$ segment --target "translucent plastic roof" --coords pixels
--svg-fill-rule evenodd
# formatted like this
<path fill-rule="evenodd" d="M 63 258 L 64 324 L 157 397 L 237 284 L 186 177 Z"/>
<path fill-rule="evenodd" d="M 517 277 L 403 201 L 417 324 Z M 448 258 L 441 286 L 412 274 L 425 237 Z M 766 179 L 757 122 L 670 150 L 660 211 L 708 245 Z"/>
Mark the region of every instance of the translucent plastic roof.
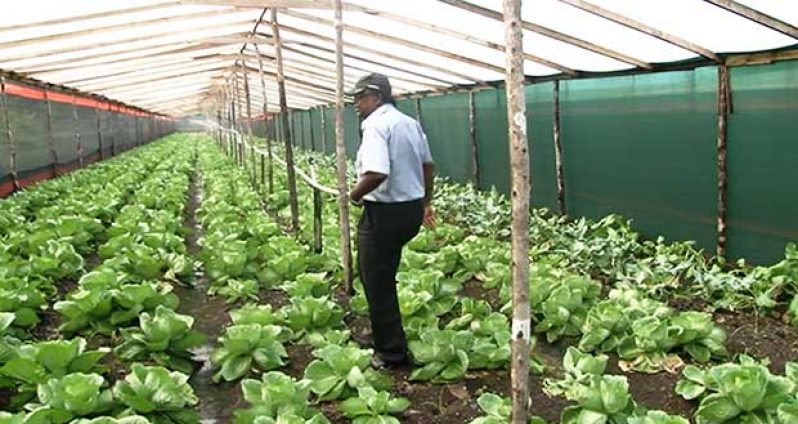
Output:
<path fill-rule="evenodd" d="M 306 108 L 335 101 L 335 64 L 331 2 L 326 0 L 29 0 L 4 9 L 0 17 L 0 68 L 50 83 L 64 85 L 158 112 L 179 115 L 193 114 L 211 106 L 222 89 L 236 90 L 243 96 L 246 78 L 255 110 L 261 113 L 264 96 L 271 111 L 277 108 L 276 66 L 270 16 L 263 7 L 278 6 L 289 108 Z M 525 71 L 528 76 L 565 75 L 578 78 L 582 73 L 663 69 L 669 63 L 699 57 L 718 62 L 722 54 L 771 50 L 796 44 L 798 37 L 798 1 L 784 0 L 523 0 Z M 368 72 L 381 72 L 390 76 L 397 94 L 438 90 L 457 85 L 479 84 L 504 79 L 504 34 L 500 0 L 348 0 L 344 2 L 344 58 L 346 86 Z"/>

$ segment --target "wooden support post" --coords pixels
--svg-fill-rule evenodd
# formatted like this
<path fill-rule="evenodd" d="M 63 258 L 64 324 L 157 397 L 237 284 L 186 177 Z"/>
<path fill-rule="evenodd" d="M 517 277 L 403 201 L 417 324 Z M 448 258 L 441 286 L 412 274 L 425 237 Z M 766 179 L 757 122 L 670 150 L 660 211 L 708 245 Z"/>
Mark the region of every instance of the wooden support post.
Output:
<path fill-rule="evenodd" d="M 297 236 L 299 232 L 299 218 L 297 192 L 293 153 L 292 136 L 288 122 L 288 110 L 286 93 L 285 88 L 285 79 L 283 71 L 282 43 L 280 35 L 276 8 L 271 8 L 271 26 L 274 39 L 275 54 L 277 63 L 277 82 L 279 94 L 279 101 L 283 123 L 283 135 L 285 139 L 285 157 L 287 165 L 287 180 L 289 192 L 289 199 L 291 214 L 291 230 Z"/>
<path fill-rule="evenodd" d="M 728 67 L 721 65 L 718 69 L 718 84 L 717 137 L 717 186 L 718 190 L 717 207 L 717 235 L 716 256 L 726 260 L 727 246 L 727 218 L 728 190 L 727 171 L 728 167 L 727 158 L 728 119 L 730 111 L 730 79 Z"/>
<path fill-rule="evenodd" d="M 0 75 L 0 106 L 2 106 L 3 116 L 6 129 L 5 133 L 6 141 L 9 151 L 9 167 L 13 186 L 15 191 L 20 189 L 16 159 L 16 145 L 9 115 L 6 88 L 6 81 L 4 76 Z"/>
<path fill-rule="evenodd" d="M 326 125 L 325 108 L 320 108 L 320 120 L 321 142 L 322 152 L 325 153 L 327 152 L 327 148 Z"/>
<path fill-rule="evenodd" d="M 339 213 L 341 233 L 341 251 L 344 283 L 346 292 L 350 296 L 354 294 L 353 283 L 353 271 L 351 245 L 351 237 L 349 213 L 349 200 L 347 178 L 347 169 L 344 127 L 344 94 L 343 51 L 343 26 L 341 0 L 333 0 L 334 12 L 335 43 L 336 59 L 336 92 L 335 115 L 335 129 L 336 139 L 335 143 L 337 178 L 339 196 Z"/>
<path fill-rule="evenodd" d="M 58 176 L 58 165 L 59 161 L 53 133 L 52 112 L 52 108 L 49 94 L 49 90 L 45 89 L 44 91 L 45 103 L 46 119 L 47 141 L 50 152 L 52 164 L 52 170 L 54 178 Z"/>
<path fill-rule="evenodd" d="M 416 114 L 415 115 L 416 119 L 422 127 L 423 128 L 422 120 L 421 103 L 420 99 L 421 98 L 417 97 L 414 100 L 415 110 Z"/>
<path fill-rule="evenodd" d="M 217 122 L 219 126 L 219 128 L 217 132 L 218 134 L 218 141 L 220 149 L 223 149 L 223 133 L 224 135 L 222 128 L 223 128 L 221 107 L 222 103 L 220 103 L 219 107 L 217 110 Z"/>
<path fill-rule="evenodd" d="M 480 187 L 479 155 L 476 133 L 476 117 L 475 94 L 473 90 L 468 92 L 469 100 L 469 137 L 472 159 L 472 179 L 474 187 Z"/>
<path fill-rule="evenodd" d="M 322 202 L 321 191 L 317 188 L 313 186 L 313 215 L 314 219 L 313 224 L 314 246 L 314 252 L 318 254 L 322 253 L 323 249 L 323 237 Z M 317 176 L 315 170 L 315 166 L 311 161 L 310 170 L 310 176 L 312 180 L 317 181 Z"/>
<path fill-rule="evenodd" d="M 111 152 L 112 156 L 116 156 L 117 154 L 116 140 L 114 135 L 115 133 L 113 130 L 111 133 Z M 109 109 L 109 113 L 110 111 L 109 118 L 111 119 L 115 122 L 116 118 L 116 114 L 114 112 L 110 107 Z"/>
<path fill-rule="evenodd" d="M 275 128 L 273 119 L 267 121 L 268 111 L 268 98 L 263 66 L 263 61 L 257 43 L 253 44 L 258 60 L 258 67 L 263 99 L 264 131 L 264 138 L 266 139 L 268 160 L 268 193 L 271 194 L 273 193 L 274 180 L 273 175 L 273 159 L 272 144 L 275 139 L 274 130 Z M 268 132 L 265 127 L 268 121 L 271 125 L 272 132 Z"/>
<path fill-rule="evenodd" d="M 562 149 L 561 136 L 560 81 L 554 81 L 553 94 L 553 137 L 555 152 L 556 180 L 557 196 L 557 202 L 558 210 L 560 215 L 566 215 L 565 196 L 565 190 Z"/>
<path fill-rule="evenodd" d="M 73 115 L 75 127 L 75 145 L 78 157 L 78 163 L 80 168 L 84 167 L 83 166 L 83 149 L 80 131 L 80 124 L 78 111 L 76 101 L 73 104 Z M 74 100 L 78 96 L 73 96 Z"/>
<path fill-rule="evenodd" d="M 104 159 L 103 154 L 103 144 L 102 123 L 101 116 L 99 108 L 95 108 L 95 113 L 97 124 L 98 149 L 99 153 L 99 160 L 101 161 Z"/>
<path fill-rule="evenodd" d="M 265 155 L 261 154 L 260 154 L 260 184 L 261 188 L 266 182 L 266 174 L 265 159 Z"/>
<path fill-rule="evenodd" d="M 309 109 L 307 113 L 308 123 L 307 121 L 307 126 L 309 130 L 310 135 L 310 139 L 309 141 L 310 145 L 310 149 L 311 151 L 315 151 L 316 147 L 315 143 L 316 143 L 315 135 L 313 129 L 313 122 L 312 117 L 313 109 Z M 307 146 L 303 147 L 307 148 Z"/>
<path fill-rule="evenodd" d="M 254 148 L 254 141 L 251 123 L 252 117 L 251 96 L 246 63 L 243 58 L 241 64 L 242 68 L 243 80 L 246 99 L 246 111 L 247 115 L 246 122 L 247 135 L 251 147 L 249 152 L 252 160 L 252 179 L 254 184 L 256 182 Z"/>
<path fill-rule="evenodd" d="M 511 423 L 516 424 L 526 424 L 529 404 L 529 359 L 530 337 L 529 270 L 529 201 L 531 191 L 525 103 L 521 9 L 521 0 L 503 0 L 506 46 L 506 74 L 507 110 L 509 125 L 510 160 L 511 174 L 511 200 L 512 218 L 511 222 L 512 270 L 512 337 L 511 380 L 512 414 Z"/>

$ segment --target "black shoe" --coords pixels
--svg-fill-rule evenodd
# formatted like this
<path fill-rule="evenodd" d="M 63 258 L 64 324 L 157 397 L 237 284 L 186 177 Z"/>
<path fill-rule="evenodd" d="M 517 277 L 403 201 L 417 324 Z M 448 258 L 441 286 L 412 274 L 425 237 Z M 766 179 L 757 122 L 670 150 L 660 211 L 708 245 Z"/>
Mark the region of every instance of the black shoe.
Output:
<path fill-rule="evenodd" d="M 382 355 L 376 353 L 371 356 L 371 364 L 373 368 L 378 370 L 389 369 L 400 369 L 410 367 L 412 364 L 409 357 L 405 356 L 403 359 L 397 360 L 393 360 L 389 361 L 382 357 Z"/>
<path fill-rule="evenodd" d="M 373 339 L 371 333 L 352 333 L 351 336 L 352 340 L 356 342 L 361 348 L 373 348 Z"/>

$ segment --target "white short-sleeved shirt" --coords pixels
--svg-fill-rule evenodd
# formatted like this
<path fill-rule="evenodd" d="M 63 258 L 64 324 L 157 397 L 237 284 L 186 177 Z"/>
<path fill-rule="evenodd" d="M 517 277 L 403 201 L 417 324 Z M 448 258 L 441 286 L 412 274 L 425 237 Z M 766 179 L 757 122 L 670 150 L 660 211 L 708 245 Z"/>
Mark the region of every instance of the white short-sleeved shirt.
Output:
<path fill-rule="evenodd" d="M 357 154 L 356 169 L 359 179 L 367 172 L 374 172 L 389 175 L 375 190 L 364 196 L 365 200 L 374 202 L 391 203 L 410 201 L 423 198 L 425 193 L 423 169 L 422 165 L 433 163 L 426 136 L 418 122 L 400 111 L 390 104 L 384 104 L 368 116 L 361 124 L 362 140 Z"/>

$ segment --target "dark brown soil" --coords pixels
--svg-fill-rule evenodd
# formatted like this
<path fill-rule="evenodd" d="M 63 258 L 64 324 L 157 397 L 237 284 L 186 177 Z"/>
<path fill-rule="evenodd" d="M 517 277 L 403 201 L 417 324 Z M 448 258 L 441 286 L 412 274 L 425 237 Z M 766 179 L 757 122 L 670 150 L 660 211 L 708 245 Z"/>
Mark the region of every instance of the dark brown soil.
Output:
<path fill-rule="evenodd" d="M 284 291 L 277 289 L 263 289 L 260 293 L 260 297 L 261 303 L 266 304 L 270 304 L 275 310 L 280 308 L 291 303 L 287 295 Z"/>
<path fill-rule="evenodd" d="M 728 336 L 727 347 L 730 353 L 734 355 L 743 353 L 760 358 L 769 358 L 771 372 L 783 374 L 785 362 L 798 361 L 798 328 L 789 325 L 780 320 L 770 317 L 757 316 L 752 313 L 717 312 L 715 316 L 715 321 L 726 330 Z"/>
<path fill-rule="evenodd" d="M 684 399 L 675 392 L 675 387 L 681 376 L 679 372 L 674 374 L 666 372 L 661 372 L 654 374 L 641 373 L 632 371 L 626 373 L 619 368 L 617 355 L 611 354 L 606 373 L 626 376 L 629 383 L 630 392 L 635 401 L 650 409 L 657 409 L 687 417 L 692 417 L 698 404 Z"/>
<path fill-rule="evenodd" d="M 483 289 L 480 281 L 472 279 L 464 284 L 462 288 L 458 294 L 461 296 L 484 300 L 488 302 L 495 311 L 497 311 L 503 306 L 499 298 L 499 289 Z"/>
<path fill-rule="evenodd" d="M 61 322 L 61 318 L 59 314 L 52 309 L 49 308 L 39 312 L 40 322 L 30 331 L 33 338 L 37 340 L 53 340 L 59 338 L 58 328 Z"/>
<path fill-rule="evenodd" d="M 0 411 L 8 411 L 12 395 L 16 392 L 10 388 L 4 388 L 0 390 Z"/>
<path fill-rule="evenodd" d="M 316 358 L 312 356 L 313 347 L 308 345 L 287 345 L 286 349 L 289 355 L 288 363 L 283 370 L 286 374 L 298 379 L 303 378 L 305 368 Z"/>

